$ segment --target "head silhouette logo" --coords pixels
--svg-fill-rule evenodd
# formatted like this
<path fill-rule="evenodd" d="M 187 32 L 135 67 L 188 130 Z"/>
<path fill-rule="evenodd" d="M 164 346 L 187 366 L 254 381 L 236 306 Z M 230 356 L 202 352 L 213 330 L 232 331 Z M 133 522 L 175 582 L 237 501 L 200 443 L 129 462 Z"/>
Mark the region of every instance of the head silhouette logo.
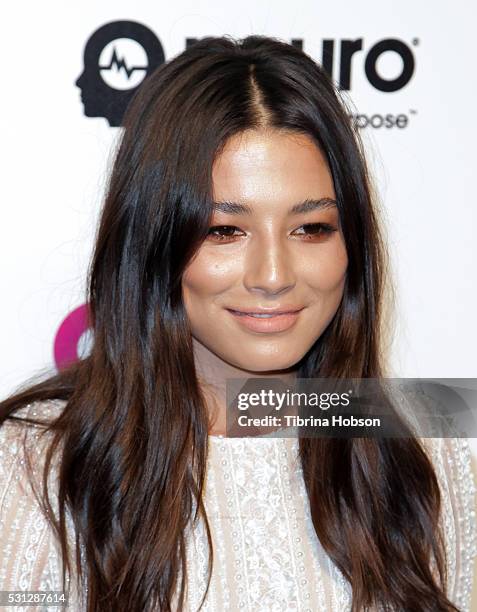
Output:
<path fill-rule="evenodd" d="M 75 83 L 81 90 L 81 98 L 84 105 L 84 114 L 88 117 L 105 117 L 110 125 L 116 127 L 121 125 L 123 116 L 127 106 L 140 84 L 164 61 L 165 57 L 162 45 L 157 36 L 147 27 L 140 23 L 129 21 L 116 21 L 104 25 L 95 31 L 87 41 L 84 51 L 84 70 Z"/>

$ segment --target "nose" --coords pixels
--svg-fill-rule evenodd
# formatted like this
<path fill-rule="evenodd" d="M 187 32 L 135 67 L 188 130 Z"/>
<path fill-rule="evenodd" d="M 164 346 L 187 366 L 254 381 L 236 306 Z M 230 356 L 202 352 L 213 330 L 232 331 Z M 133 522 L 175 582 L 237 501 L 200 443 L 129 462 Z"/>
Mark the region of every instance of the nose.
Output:
<path fill-rule="evenodd" d="M 285 244 L 279 239 L 270 238 L 260 239 L 257 238 L 257 242 L 249 248 L 245 262 L 245 266 L 243 282 L 248 291 L 256 293 L 260 292 L 266 294 L 282 294 L 293 288 L 297 282 L 294 273 L 293 260 Z"/>

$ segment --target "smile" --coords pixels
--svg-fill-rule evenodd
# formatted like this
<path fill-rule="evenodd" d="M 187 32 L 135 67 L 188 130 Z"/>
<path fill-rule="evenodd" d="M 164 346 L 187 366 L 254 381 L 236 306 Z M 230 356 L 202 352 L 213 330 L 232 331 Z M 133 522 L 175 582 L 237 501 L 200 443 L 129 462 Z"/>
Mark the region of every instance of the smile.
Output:
<path fill-rule="evenodd" d="M 287 330 L 293 326 L 296 322 L 302 309 L 289 312 L 265 313 L 242 312 L 230 309 L 227 309 L 235 319 L 243 326 L 252 331 L 266 333 L 273 333 Z"/>

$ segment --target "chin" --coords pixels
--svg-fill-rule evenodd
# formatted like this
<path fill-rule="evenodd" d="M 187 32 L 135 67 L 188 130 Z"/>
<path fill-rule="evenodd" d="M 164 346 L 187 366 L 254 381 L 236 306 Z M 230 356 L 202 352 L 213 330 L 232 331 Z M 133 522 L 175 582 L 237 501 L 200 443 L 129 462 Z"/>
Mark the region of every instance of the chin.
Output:
<path fill-rule="evenodd" d="M 250 356 L 248 359 L 242 354 L 239 359 L 231 362 L 237 367 L 247 371 L 255 373 L 276 371 L 278 375 L 280 371 L 289 369 L 296 365 L 300 359 L 300 356 L 296 358 L 286 358 L 283 356 L 277 355 L 266 358 L 263 356 Z"/>

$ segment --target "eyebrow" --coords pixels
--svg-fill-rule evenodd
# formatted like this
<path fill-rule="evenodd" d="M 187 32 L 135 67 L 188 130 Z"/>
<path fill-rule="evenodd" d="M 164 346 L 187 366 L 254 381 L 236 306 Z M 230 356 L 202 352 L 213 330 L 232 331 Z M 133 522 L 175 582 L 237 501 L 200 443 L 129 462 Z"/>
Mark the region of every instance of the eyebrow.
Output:
<path fill-rule="evenodd" d="M 318 210 L 325 210 L 331 208 L 335 208 L 337 205 L 336 200 L 326 197 L 319 199 L 314 199 L 308 198 L 292 206 L 287 213 L 289 215 L 294 215 L 301 214 Z M 243 214 L 248 215 L 252 215 L 252 210 L 250 206 L 240 203 L 228 201 L 221 201 L 219 202 L 213 202 L 213 212 L 220 212 L 235 215 L 239 215 Z"/>

